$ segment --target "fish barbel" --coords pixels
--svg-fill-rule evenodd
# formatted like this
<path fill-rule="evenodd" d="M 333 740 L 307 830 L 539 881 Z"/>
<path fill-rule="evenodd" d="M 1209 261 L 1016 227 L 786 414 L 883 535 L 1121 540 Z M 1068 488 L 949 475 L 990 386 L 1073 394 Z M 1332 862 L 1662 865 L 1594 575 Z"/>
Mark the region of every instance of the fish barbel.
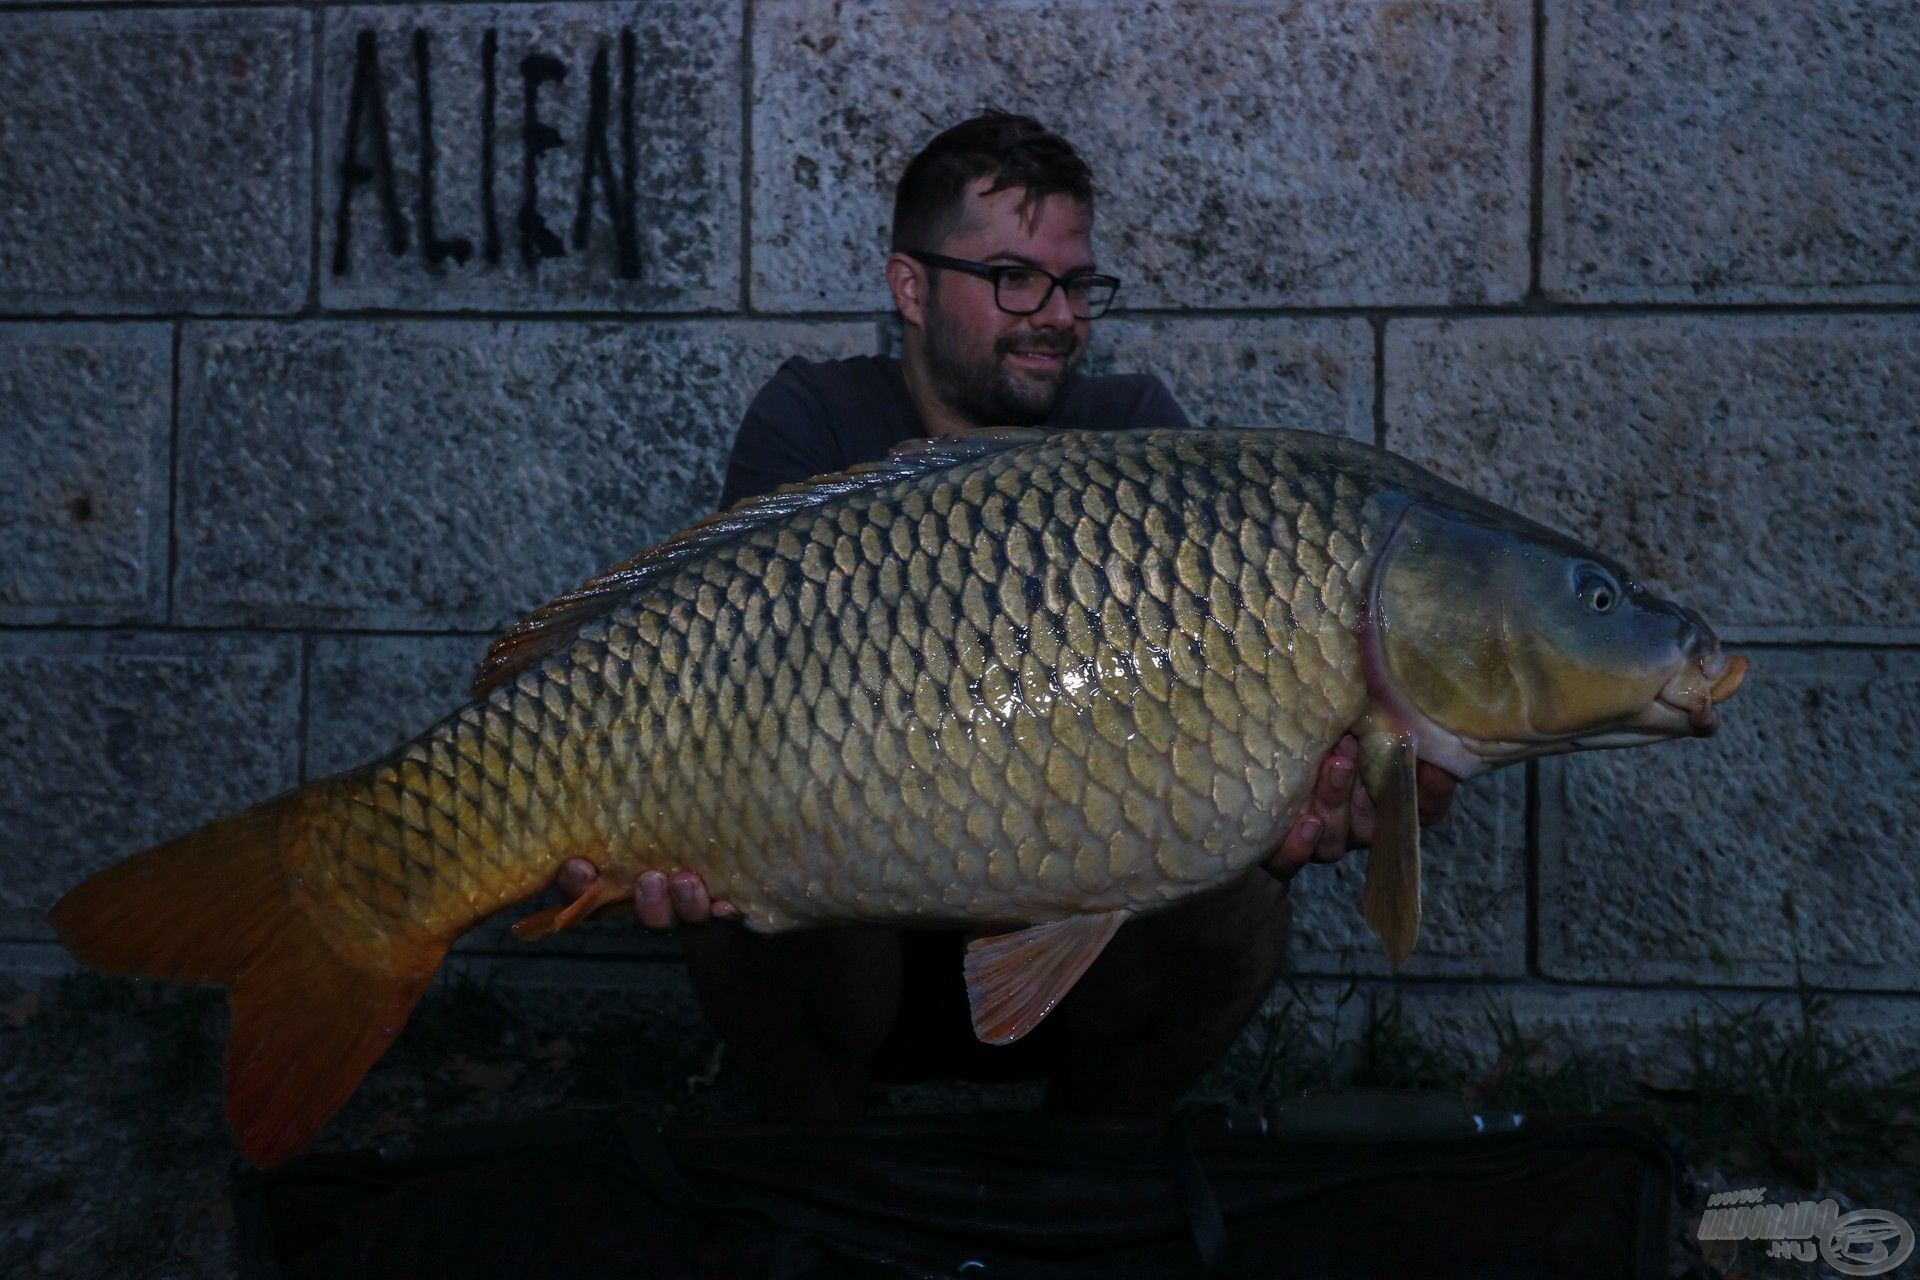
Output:
<path fill-rule="evenodd" d="M 1362 909 L 1397 962 L 1412 948 L 1420 909 L 1413 766 L 1425 758 L 1462 777 L 1529 755 L 1710 732 L 1744 670 L 1693 614 L 1650 597 L 1610 561 L 1378 449 L 1326 436 L 1271 430 L 1078 433 L 1008 430 L 910 445 L 888 460 L 740 504 L 558 598 L 493 645 L 470 704 L 384 759 L 316 781 L 105 869 L 64 896 L 51 916 L 72 953 L 98 969 L 231 987 L 227 1112 L 250 1159 L 272 1165 L 306 1144 L 398 1032 L 453 941 L 488 915 L 537 893 L 576 855 L 601 869 L 593 892 L 515 926 L 523 937 L 553 933 L 630 890 L 643 869 L 692 869 L 756 931 L 864 920 L 980 928 L 965 965 L 977 1035 L 1012 1041 L 1044 1018 L 1125 920 L 1227 882 L 1266 860 L 1308 798 L 1319 760 L 1350 731 L 1379 814 Z"/>

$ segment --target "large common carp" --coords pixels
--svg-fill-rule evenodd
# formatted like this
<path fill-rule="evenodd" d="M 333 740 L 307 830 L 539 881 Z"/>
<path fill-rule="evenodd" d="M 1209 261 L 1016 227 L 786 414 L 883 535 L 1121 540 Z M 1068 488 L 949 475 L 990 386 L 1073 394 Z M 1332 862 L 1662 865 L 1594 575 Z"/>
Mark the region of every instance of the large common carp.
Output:
<path fill-rule="evenodd" d="M 1416 759 L 1465 777 L 1529 755 L 1709 733 L 1744 669 L 1692 613 L 1652 598 L 1609 560 L 1379 450 L 1327 436 L 1266 430 L 1065 434 L 1012 430 L 911 446 L 888 460 L 739 505 L 546 605 L 492 647 L 471 704 L 384 759 L 307 785 L 105 869 L 62 898 L 52 918 L 73 954 L 98 969 L 231 987 L 227 1112 L 250 1159 L 271 1165 L 305 1145 L 396 1035 L 454 939 L 491 913 L 539 892 L 574 855 L 600 867 L 597 892 L 520 924 L 523 936 L 553 932 L 630 889 L 642 869 L 692 868 L 757 931 L 857 920 L 997 929 L 971 945 L 965 967 L 977 1035 L 1004 1043 L 1040 1022 L 1128 918 L 1228 882 L 1266 859 L 1308 797 L 1318 761 L 1349 730 L 1361 737 L 1361 774 L 1380 811 L 1363 909 L 1397 961 L 1412 947 L 1418 918 Z"/>

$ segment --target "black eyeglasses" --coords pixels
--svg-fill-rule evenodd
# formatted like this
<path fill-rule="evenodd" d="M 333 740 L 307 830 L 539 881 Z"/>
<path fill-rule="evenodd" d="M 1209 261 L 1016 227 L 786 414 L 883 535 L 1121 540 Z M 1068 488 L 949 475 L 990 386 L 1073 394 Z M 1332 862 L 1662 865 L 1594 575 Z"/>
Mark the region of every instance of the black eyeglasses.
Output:
<path fill-rule="evenodd" d="M 1071 314 L 1080 320 L 1100 317 L 1111 303 L 1120 285 L 1118 277 L 1091 273 L 1062 278 L 1036 267 L 1006 264 L 990 264 L 954 258 L 932 252 L 906 251 L 907 255 L 928 266 L 957 271 L 992 281 L 996 302 L 1002 310 L 1012 314 L 1025 315 L 1038 312 L 1047 304 L 1055 287 L 1059 287 L 1067 298 Z"/>

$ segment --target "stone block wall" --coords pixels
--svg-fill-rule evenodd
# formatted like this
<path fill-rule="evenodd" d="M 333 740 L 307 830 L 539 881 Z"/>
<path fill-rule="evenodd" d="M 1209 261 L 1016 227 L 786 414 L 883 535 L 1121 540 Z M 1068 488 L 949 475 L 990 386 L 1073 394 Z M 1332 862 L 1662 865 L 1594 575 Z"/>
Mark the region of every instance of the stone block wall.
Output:
<path fill-rule="evenodd" d="M 1715 740 L 1549 761 L 1473 783 L 1431 845 L 1427 931 L 1407 971 L 1391 975 L 1354 910 L 1364 858 L 1302 876 L 1295 968 L 1313 986 L 1355 981 L 1447 1037 L 1473 1038 L 1485 1002 L 1653 1065 L 1658 1034 L 1707 1000 L 1742 1002 L 1812 982 L 1897 1062 L 1920 1055 L 1920 443 L 1920 10 L 1905 0 L 1646 6 L 1611 0 L 1264 2 L 804 0 L 203 6 L 0 0 L 0 597 L 0 966 L 59 967 L 44 908 L 90 869 L 264 795 L 376 753 L 454 707 L 489 636 L 526 610 L 709 509 L 741 409 L 786 354 L 858 354 L 890 341 L 881 267 L 892 185 L 905 159 L 937 129 L 986 103 L 1033 111 L 1078 143 L 1099 175 L 1101 260 L 1126 280 L 1119 311 L 1096 328 L 1093 368 L 1159 373 L 1199 423 L 1293 425 L 1374 440 L 1619 555 L 1753 656 L 1753 676 Z M 606 926 L 557 939 L 540 971 L 628 962 L 672 982 L 675 945 Z M 483 957 L 510 950 L 494 927 L 462 944 Z"/>

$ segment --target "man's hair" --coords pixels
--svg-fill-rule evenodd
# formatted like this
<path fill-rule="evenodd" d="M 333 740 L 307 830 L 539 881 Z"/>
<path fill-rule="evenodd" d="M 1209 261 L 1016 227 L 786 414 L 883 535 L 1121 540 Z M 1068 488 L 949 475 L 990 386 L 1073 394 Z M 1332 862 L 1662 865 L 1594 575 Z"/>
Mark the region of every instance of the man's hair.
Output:
<path fill-rule="evenodd" d="M 987 193 L 1016 188 L 1024 192 L 1018 212 L 1028 218 L 1042 197 L 1068 195 L 1091 210 L 1093 203 L 1092 172 L 1070 144 L 1029 116 L 989 109 L 940 133 L 910 161 L 897 186 L 891 244 L 892 251 L 935 250 L 960 221 L 967 186 L 978 178 L 991 177 Z"/>

